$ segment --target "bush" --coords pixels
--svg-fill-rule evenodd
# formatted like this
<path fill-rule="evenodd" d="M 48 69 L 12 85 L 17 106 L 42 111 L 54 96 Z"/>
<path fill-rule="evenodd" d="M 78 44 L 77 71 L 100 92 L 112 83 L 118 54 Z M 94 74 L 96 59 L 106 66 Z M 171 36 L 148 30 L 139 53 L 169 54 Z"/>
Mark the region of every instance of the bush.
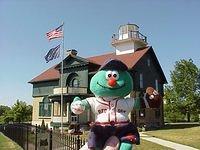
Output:
<path fill-rule="evenodd" d="M 199 114 L 192 114 L 191 117 L 191 121 L 196 122 L 200 121 L 199 118 Z"/>
<path fill-rule="evenodd" d="M 169 122 L 180 122 L 185 121 L 185 115 L 180 112 L 166 112 L 166 121 Z"/>

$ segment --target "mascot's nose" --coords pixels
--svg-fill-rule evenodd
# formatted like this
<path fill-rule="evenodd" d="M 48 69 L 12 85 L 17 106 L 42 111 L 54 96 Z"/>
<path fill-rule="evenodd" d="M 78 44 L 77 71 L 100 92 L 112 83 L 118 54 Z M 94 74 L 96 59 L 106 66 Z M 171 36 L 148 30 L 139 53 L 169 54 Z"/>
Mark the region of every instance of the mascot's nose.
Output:
<path fill-rule="evenodd" d="M 112 78 L 108 80 L 108 85 L 112 87 L 114 87 L 116 84 L 116 80 L 113 78 Z"/>

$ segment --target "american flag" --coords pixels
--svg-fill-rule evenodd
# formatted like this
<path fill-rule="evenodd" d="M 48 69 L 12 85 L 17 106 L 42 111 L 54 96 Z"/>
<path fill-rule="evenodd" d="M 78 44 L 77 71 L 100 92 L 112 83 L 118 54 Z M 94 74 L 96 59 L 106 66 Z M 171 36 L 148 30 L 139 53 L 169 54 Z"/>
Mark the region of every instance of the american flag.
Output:
<path fill-rule="evenodd" d="M 60 55 L 60 43 L 59 45 L 55 47 L 50 49 L 48 53 L 47 53 L 45 57 L 46 63 L 47 63 L 52 60 L 58 58 Z"/>
<path fill-rule="evenodd" d="M 46 35 L 48 39 L 49 40 L 62 37 L 63 35 L 63 30 L 62 32 L 63 23 L 62 25 L 55 29 L 51 31 L 46 33 Z"/>

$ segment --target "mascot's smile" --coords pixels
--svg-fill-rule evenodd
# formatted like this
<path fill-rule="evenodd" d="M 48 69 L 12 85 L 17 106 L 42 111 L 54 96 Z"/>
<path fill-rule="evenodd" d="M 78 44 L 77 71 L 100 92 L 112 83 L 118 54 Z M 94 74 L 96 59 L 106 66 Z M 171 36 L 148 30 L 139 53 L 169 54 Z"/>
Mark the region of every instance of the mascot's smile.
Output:
<path fill-rule="evenodd" d="M 105 88 L 107 88 L 113 90 L 120 89 L 124 87 L 125 85 L 125 83 L 118 87 L 112 88 L 113 87 L 109 87 L 102 85 L 97 81 L 97 84 L 102 87 Z"/>

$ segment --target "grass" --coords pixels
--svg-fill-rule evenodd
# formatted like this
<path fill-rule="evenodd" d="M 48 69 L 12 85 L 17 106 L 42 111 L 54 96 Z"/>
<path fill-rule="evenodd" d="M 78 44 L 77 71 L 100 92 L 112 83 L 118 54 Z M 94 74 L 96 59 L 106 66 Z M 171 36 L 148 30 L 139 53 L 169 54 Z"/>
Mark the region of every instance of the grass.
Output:
<path fill-rule="evenodd" d="M 162 129 L 161 130 L 149 131 L 145 132 L 145 134 L 149 135 L 163 139 L 171 141 L 182 144 L 194 147 L 200 149 L 200 130 L 200 126 L 198 124 L 194 125 L 182 124 L 177 124 L 173 125 L 168 125 Z"/>
<path fill-rule="evenodd" d="M 1 133 L 0 134 L 0 149 L 3 150 L 21 150 L 23 149 L 14 142 L 5 136 Z"/>

